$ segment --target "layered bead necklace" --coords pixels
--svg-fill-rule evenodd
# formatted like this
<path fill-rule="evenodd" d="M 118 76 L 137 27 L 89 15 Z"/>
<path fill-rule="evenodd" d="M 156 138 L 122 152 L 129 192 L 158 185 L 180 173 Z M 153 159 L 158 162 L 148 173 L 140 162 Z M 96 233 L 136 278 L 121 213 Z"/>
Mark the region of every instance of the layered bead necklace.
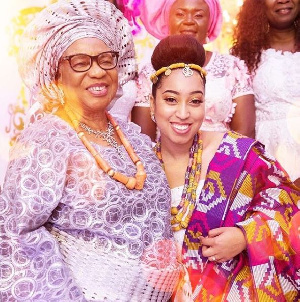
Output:
<path fill-rule="evenodd" d="M 106 116 L 119 137 L 123 145 L 131 159 L 137 168 L 137 172 L 134 177 L 129 177 L 119 172 L 112 169 L 109 165 L 100 155 L 97 151 L 92 145 L 86 137 L 84 132 L 80 130 L 80 126 L 88 132 L 87 127 L 93 131 L 97 131 L 92 129 L 86 125 L 86 127 L 80 125 L 81 122 L 77 119 L 71 110 L 65 105 L 64 109 L 74 128 L 78 136 L 87 149 L 92 155 L 95 159 L 99 167 L 112 178 L 122 183 L 129 189 L 135 189 L 139 190 L 143 189 L 144 184 L 146 177 L 146 173 L 143 165 L 139 158 L 134 151 L 133 147 L 132 147 L 117 123 L 107 111 Z"/>
<path fill-rule="evenodd" d="M 177 231 L 181 229 L 186 229 L 187 227 L 195 207 L 196 199 L 196 193 L 198 185 L 200 179 L 202 158 L 203 144 L 201 137 L 201 132 L 199 131 L 195 136 L 191 147 L 189 153 L 189 157 L 188 166 L 185 173 L 185 181 L 180 203 L 177 207 L 172 207 L 171 210 L 172 218 L 171 222 L 173 231 Z M 162 158 L 161 147 L 161 143 L 160 138 L 154 148 L 154 149 L 164 169 L 164 164 Z"/>

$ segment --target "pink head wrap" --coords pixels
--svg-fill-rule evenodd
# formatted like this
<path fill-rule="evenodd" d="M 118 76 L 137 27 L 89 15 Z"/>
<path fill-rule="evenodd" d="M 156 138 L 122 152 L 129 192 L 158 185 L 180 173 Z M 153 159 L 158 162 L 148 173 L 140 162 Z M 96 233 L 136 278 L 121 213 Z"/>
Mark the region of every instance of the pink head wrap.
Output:
<path fill-rule="evenodd" d="M 164 38 L 169 35 L 169 24 L 168 24 L 170 9 L 173 4 L 176 0 L 142 0 L 140 6 L 140 17 L 147 31 L 152 35 L 160 40 Z M 221 30 L 222 24 L 222 10 L 220 5 L 219 0 L 205 0 L 205 1 L 209 7 L 210 17 L 209 22 L 208 33 L 208 37 L 210 41 L 212 41 L 217 38 Z"/>

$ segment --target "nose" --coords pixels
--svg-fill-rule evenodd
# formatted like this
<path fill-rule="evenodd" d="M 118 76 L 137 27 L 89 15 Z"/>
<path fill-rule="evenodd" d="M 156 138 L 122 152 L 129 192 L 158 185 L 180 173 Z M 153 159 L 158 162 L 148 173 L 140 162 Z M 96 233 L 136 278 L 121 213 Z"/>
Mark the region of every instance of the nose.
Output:
<path fill-rule="evenodd" d="M 194 23 L 194 19 L 192 14 L 190 13 L 188 13 L 185 15 L 184 22 L 189 24 L 193 23 L 192 24 Z"/>
<path fill-rule="evenodd" d="M 103 76 L 106 72 L 107 71 L 101 68 L 96 60 L 94 60 L 93 59 L 92 64 L 91 68 L 88 71 L 89 75 L 92 77 L 99 77 Z"/>
<path fill-rule="evenodd" d="M 187 119 L 190 115 L 190 112 L 188 107 L 186 103 L 184 102 L 180 103 L 179 102 L 176 112 L 176 117 L 177 117 L 182 120 L 183 120 Z"/>

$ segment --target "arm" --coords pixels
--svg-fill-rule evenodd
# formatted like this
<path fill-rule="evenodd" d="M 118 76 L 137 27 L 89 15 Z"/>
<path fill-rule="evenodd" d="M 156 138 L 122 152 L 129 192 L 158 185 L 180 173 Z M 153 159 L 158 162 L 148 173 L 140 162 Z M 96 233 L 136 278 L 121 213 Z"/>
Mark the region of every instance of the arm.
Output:
<path fill-rule="evenodd" d="M 249 137 L 254 138 L 255 136 L 255 114 L 254 95 L 252 94 L 247 94 L 249 95 L 244 95 L 236 98 L 233 100 L 237 105 L 235 109 L 235 112 L 233 116 L 230 124 L 230 128 L 234 131 L 235 131 Z"/>
<path fill-rule="evenodd" d="M 153 68 L 151 64 L 146 64 L 141 70 L 136 80 L 137 92 L 137 98 L 131 114 L 131 121 L 137 124 L 141 127 L 141 132 L 150 136 L 151 140 L 155 142 L 156 136 L 156 124 L 151 120 L 150 111 L 150 98 L 152 85 L 150 79 L 150 75 L 154 72 Z"/>
<path fill-rule="evenodd" d="M 289 241 L 288 236 L 290 219 L 298 210 L 296 205 L 300 200 L 300 193 L 287 178 L 276 161 L 274 161 L 265 155 L 261 146 L 256 152 L 251 151 L 246 161 L 247 165 L 243 173 L 247 172 L 247 176 L 242 181 L 239 179 L 236 184 L 241 184 L 239 187 L 239 192 L 235 198 L 231 208 L 235 209 L 240 208 L 241 221 L 234 221 L 237 225 L 232 228 L 232 222 L 228 222 L 228 227 L 223 227 L 210 230 L 206 238 L 201 237 L 203 255 L 213 262 L 215 257 L 218 262 L 223 262 L 232 258 L 246 250 L 249 257 L 253 262 L 262 262 L 269 261 L 269 257 L 273 257 L 291 259 L 294 255 L 289 255 Z M 248 192 L 245 196 L 243 192 Z M 286 250 L 282 250 L 285 245 Z M 244 209 L 245 213 L 241 214 Z"/>
<path fill-rule="evenodd" d="M 2 293 L 5 301 L 83 301 L 82 294 L 75 283 L 68 268 L 62 258 L 59 248 L 58 243 L 45 227 L 53 211 L 58 205 L 63 192 L 67 168 L 67 152 L 68 139 L 56 136 L 55 142 L 51 147 L 51 137 L 58 135 L 53 131 L 45 131 L 43 136 L 32 131 L 32 134 L 24 129 L 25 133 L 15 145 L 11 153 L 11 159 L 9 163 L 4 185 L 0 198 L 1 209 L 0 214 L 1 242 L 6 248 L 1 250 L 1 258 L 9 265 L 2 283 L 5 289 Z"/>
<path fill-rule="evenodd" d="M 235 80 L 234 81 L 233 89 L 232 94 L 232 101 L 236 104 L 235 113 L 234 113 L 230 123 L 230 128 L 235 131 L 249 137 L 254 138 L 255 136 L 255 123 L 256 119 L 255 114 L 255 104 L 253 91 L 252 86 L 252 81 L 247 68 L 244 62 L 238 58 L 234 58 L 233 69 L 230 71 Z"/>
<path fill-rule="evenodd" d="M 141 132 L 148 135 L 151 139 L 153 141 L 155 141 L 156 137 L 156 124 L 151 120 L 150 113 L 150 107 L 141 107 L 135 106 L 132 111 L 132 115 L 131 116 L 132 122 L 136 123 L 137 124 L 141 127 Z"/>

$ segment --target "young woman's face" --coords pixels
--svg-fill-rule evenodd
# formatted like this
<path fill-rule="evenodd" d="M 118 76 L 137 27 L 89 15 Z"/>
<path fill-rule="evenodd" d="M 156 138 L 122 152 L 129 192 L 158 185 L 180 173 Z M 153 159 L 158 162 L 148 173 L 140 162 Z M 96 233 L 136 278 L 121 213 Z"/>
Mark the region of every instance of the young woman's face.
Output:
<path fill-rule="evenodd" d="M 163 78 L 156 92 L 156 99 L 151 98 L 151 110 L 154 114 L 157 125 L 160 131 L 161 139 L 163 143 L 172 144 L 187 144 L 189 147 L 192 142 L 195 135 L 199 129 L 203 121 L 205 113 L 204 98 L 204 86 L 203 81 L 199 73 L 194 69 L 192 76 L 186 77 L 183 73 L 183 68 L 178 69 L 173 69 L 170 75 Z"/>
<path fill-rule="evenodd" d="M 283 29 L 287 28 L 291 26 L 294 26 L 293 23 L 299 13 L 300 4 L 300 0 L 287 0 L 283 1 L 275 0 L 265 0 L 266 8 L 266 13 L 269 23 L 271 27 L 279 29 Z"/>
<path fill-rule="evenodd" d="M 205 0 L 176 0 L 172 6 L 171 6 L 169 18 L 169 31 L 170 35 L 179 34 L 186 34 L 194 36 L 201 44 L 205 44 L 206 39 L 208 30 L 210 13 L 209 8 Z"/>
<path fill-rule="evenodd" d="M 71 67 L 69 61 L 65 60 L 60 61 L 58 73 L 58 84 L 64 92 L 65 100 L 71 107 L 87 112 L 95 113 L 95 111 L 104 111 L 114 97 L 118 87 L 118 78 L 117 67 L 110 70 L 105 70 L 99 66 L 96 60 L 93 60 L 89 70 L 82 72 L 76 72 Z M 76 41 L 63 53 L 62 58 L 79 54 L 86 54 L 91 56 L 95 56 L 111 50 L 104 42 L 96 38 L 83 38 Z M 74 60 L 73 63 L 80 68 L 84 62 L 79 58 L 78 60 Z M 104 64 L 108 64 L 110 58 L 105 56 L 100 60 Z"/>

